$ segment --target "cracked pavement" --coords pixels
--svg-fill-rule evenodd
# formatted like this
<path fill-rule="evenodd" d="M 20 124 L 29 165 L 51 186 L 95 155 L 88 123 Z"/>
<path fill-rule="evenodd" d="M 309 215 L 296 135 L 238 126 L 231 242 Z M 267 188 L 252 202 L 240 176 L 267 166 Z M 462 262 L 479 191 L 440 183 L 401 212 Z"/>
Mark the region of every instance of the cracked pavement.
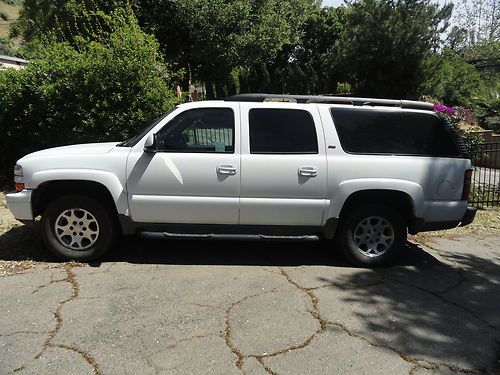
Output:
<path fill-rule="evenodd" d="M 1 304 L 0 309 L 0 374 L 324 374 L 337 373 L 362 374 L 500 374 L 500 236 L 436 239 L 425 245 L 409 243 L 393 266 L 371 270 L 351 267 L 328 244 L 311 242 L 159 241 L 127 238 L 104 261 L 94 264 L 58 263 L 40 250 L 28 227 L 17 227 L 0 236 L 0 261 L 5 263 L 30 259 L 29 264 L 0 277 Z"/>

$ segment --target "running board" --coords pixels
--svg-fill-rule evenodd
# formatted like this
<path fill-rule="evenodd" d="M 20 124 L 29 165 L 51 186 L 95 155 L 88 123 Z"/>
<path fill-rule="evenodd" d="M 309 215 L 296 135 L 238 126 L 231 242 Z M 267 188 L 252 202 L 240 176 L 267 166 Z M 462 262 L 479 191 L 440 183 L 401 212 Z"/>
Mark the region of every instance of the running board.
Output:
<path fill-rule="evenodd" d="M 233 234 L 193 234 L 181 233 L 159 232 L 150 232 L 144 231 L 138 233 L 138 235 L 145 238 L 156 239 L 197 239 L 227 240 L 265 240 L 288 241 L 315 241 L 319 240 L 319 237 L 315 235 L 283 236 L 278 236 L 258 234 L 259 235 Z"/>

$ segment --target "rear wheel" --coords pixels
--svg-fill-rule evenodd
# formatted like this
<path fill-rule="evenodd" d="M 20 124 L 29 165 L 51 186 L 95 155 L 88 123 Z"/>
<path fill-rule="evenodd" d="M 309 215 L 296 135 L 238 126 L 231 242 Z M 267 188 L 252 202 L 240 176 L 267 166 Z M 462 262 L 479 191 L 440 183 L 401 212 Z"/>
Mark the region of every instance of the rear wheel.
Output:
<path fill-rule="evenodd" d="M 85 196 L 72 195 L 62 197 L 51 203 L 42 215 L 41 230 L 43 242 L 54 255 L 61 259 L 66 260 L 89 261 L 100 257 L 112 247 L 117 237 L 117 229 L 111 213 L 99 201 Z"/>
<path fill-rule="evenodd" d="M 402 216 L 390 207 L 382 205 L 369 205 L 356 208 L 352 211 L 343 215 L 336 238 L 339 245 L 347 259 L 356 265 L 369 267 L 378 266 L 385 264 L 396 255 L 403 245 L 406 238 L 406 225 Z"/>

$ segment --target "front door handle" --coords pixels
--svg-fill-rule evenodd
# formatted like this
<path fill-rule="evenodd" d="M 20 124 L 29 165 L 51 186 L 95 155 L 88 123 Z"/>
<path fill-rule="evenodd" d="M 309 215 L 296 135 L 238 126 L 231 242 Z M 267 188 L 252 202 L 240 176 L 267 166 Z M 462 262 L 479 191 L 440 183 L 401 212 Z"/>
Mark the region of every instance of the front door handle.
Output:
<path fill-rule="evenodd" d="M 233 165 L 219 165 L 217 168 L 217 172 L 218 174 L 227 175 L 235 175 L 237 172 L 237 167 Z"/>
<path fill-rule="evenodd" d="M 300 176 L 309 177 L 314 177 L 318 175 L 318 168 L 309 166 L 299 167 L 298 173 Z"/>

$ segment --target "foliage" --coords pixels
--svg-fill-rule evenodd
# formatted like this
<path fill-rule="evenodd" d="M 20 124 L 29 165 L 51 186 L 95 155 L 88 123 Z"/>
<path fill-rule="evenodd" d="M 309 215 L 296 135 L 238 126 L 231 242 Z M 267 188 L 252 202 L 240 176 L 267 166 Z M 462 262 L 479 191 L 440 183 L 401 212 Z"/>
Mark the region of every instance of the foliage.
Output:
<path fill-rule="evenodd" d="M 431 49 L 438 45 L 441 33 L 447 28 L 453 5 L 449 4 L 440 7 L 429 0 L 356 0 L 350 5 L 346 23 L 343 34 L 337 48 L 332 55 L 332 60 L 344 67 L 347 71 L 348 80 L 352 85 L 355 94 L 366 96 L 385 97 L 414 97 L 422 75 L 422 62 Z"/>
<path fill-rule="evenodd" d="M 429 95 L 443 102 L 449 103 L 453 105 L 466 105 L 473 95 L 484 87 L 484 83 L 474 66 L 465 62 L 458 54 L 448 49 L 441 53 L 429 56 L 425 62 L 425 77 L 420 86 L 420 92 L 424 94 Z"/>
<path fill-rule="evenodd" d="M 134 17 L 123 12 L 115 12 L 109 20 L 110 31 L 104 35 L 101 43 L 80 37 L 75 48 L 68 43 L 44 41 L 34 52 L 27 69 L 0 71 L 0 130 L 3 135 L 0 141 L 1 152 L 0 167 L 10 169 L 11 165 L 18 157 L 35 150 L 69 143 L 95 141 L 124 140 L 173 105 L 173 96 L 165 81 L 169 78 L 158 51 L 159 47 L 155 38 L 142 32 Z"/>
<path fill-rule="evenodd" d="M 1 55 L 14 56 L 16 55 L 16 49 L 13 44 L 11 40 L 9 38 L 0 36 L 0 53 Z"/>
<path fill-rule="evenodd" d="M 139 19 L 145 29 L 155 34 L 170 58 L 187 72 L 183 85 L 185 88 L 190 78 L 206 82 L 208 97 L 223 96 L 234 91 L 236 87 L 250 87 L 254 80 L 263 78 L 265 87 L 266 77 L 271 77 L 275 68 L 274 64 L 281 59 L 287 46 L 299 44 L 303 25 L 310 13 L 319 7 L 318 0 L 264 0 L 256 1 L 236 0 L 232 1 L 220 0 L 187 0 L 181 1 L 159 0 L 141 0 L 137 11 Z"/>
<path fill-rule="evenodd" d="M 499 133 L 500 133 L 500 82 L 496 81 L 496 87 L 486 88 L 473 97 L 471 101 L 478 116 L 481 124 L 484 128 L 491 129 Z"/>
<path fill-rule="evenodd" d="M 491 40 L 485 42 L 479 43 L 469 47 L 462 49 L 460 52 L 466 61 L 482 61 L 486 60 L 499 61 L 500 59 L 500 40 Z"/>
<path fill-rule="evenodd" d="M 434 106 L 434 111 L 442 117 L 446 118 L 454 125 L 458 132 L 465 142 L 468 147 L 474 147 L 472 146 L 485 142 L 482 136 L 472 130 L 465 131 L 460 125 L 469 125 L 478 126 L 478 119 L 473 111 L 470 109 L 462 107 L 450 107 L 439 103 Z"/>
<path fill-rule="evenodd" d="M 328 70 L 328 58 L 329 51 L 338 40 L 343 28 L 346 11 L 346 7 L 330 8 L 319 8 L 312 6 L 306 15 L 298 32 L 301 37 L 288 44 L 284 44 L 282 50 L 273 58 L 266 58 L 262 60 L 250 61 L 238 69 L 237 73 L 239 89 L 244 92 L 261 91 L 276 93 L 305 94 L 332 93 L 336 91 L 337 83 L 341 76 L 337 70 Z"/>
<path fill-rule="evenodd" d="M 21 36 L 28 42 L 39 39 L 44 39 L 48 35 L 52 35 L 52 37 L 59 41 L 75 44 L 74 37 L 82 37 L 98 39 L 101 34 L 105 31 L 110 31 L 110 25 L 108 24 L 106 14 L 109 14 L 116 10 L 128 7 L 129 2 L 125 0 L 109 1 L 111 0 L 24 0 L 23 7 L 20 12 L 19 19 L 13 24 L 11 32 L 13 36 Z"/>
<path fill-rule="evenodd" d="M 463 32 L 466 45 L 471 46 L 482 43 L 486 41 L 498 41 L 500 38 L 500 5 L 497 0 L 461 0 L 457 2 L 457 8 L 454 17 L 454 21 Z"/>

